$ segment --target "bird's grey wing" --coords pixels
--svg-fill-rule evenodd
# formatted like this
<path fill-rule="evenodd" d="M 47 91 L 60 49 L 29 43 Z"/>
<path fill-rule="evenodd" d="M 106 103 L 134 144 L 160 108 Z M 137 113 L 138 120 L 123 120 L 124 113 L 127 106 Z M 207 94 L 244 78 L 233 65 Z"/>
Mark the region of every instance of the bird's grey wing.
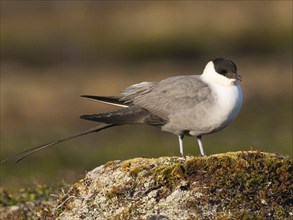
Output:
<path fill-rule="evenodd" d="M 144 82 L 136 84 L 135 84 L 128 87 L 122 91 L 122 96 L 102 96 L 84 95 L 80 96 L 91 100 L 99 101 L 99 102 L 122 107 L 129 107 L 132 103 L 133 100 L 136 96 L 144 94 L 152 90 L 150 89 L 157 83 L 151 82 Z"/>
<path fill-rule="evenodd" d="M 130 86 L 126 88 L 121 92 L 122 96 L 120 99 L 120 101 L 122 101 L 125 103 L 133 104 L 134 99 L 139 96 L 142 95 L 146 94 L 152 91 L 153 87 L 158 83 L 156 82 L 140 82 L 142 83 L 135 84 Z"/>
<path fill-rule="evenodd" d="M 122 92 L 123 97 L 121 100 L 132 103 L 133 105 L 141 107 L 146 109 L 153 114 L 157 116 L 166 120 L 168 119 L 168 115 L 178 112 L 183 111 L 190 108 L 194 108 L 202 102 L 207 100 L 207 96 L 210 92 L 210 89 L 207 84 L 202 81 L 199 76 L 195 75 L 189 76 L 183 76 L 171 77 L 161 81 L 157 83 L 153 83 L 147 82 L 141 84 L 137 84 L 132 87 L 128 87 L 127 89 Z"/>

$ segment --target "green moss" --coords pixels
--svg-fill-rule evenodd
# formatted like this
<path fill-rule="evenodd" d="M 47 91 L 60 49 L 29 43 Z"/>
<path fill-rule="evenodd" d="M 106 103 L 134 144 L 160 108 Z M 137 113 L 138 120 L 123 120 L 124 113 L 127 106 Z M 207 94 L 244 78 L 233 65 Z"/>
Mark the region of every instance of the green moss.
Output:
<path fill-rule="evenodd" d="M 217 155 L 201 158 L 193 158 L 187 161 L 185 166 L 187 178 L 189 182 L 199 181 L 197 182 L 208 187 L 202 189 L 208 199 L 208 203 L 218 205 L 218 209 L 227 209 L 232 211 L 233 215 L 243 217 L 247 215 L 240 210 L 248 206 L 251 211 L 248 216 L 255 218 L 267 218 L 271 217 L 278 218 L 284 218 L 285 212 L 287 217 L 289 217 L 288 207 L 292 204 L 293 192 L 292 165 L 292 161 L 281 156 L 255 151 L 239 152 Z M 196 203 L 193 208 L 197 209 Z"/>
<path fill-rule="evenodd" d="M 51 187 L 44 185 L 35 184 L 34 186 L 27 188 L 21 188 L 17 193 L 13 194 L 8 193 L 5 189 L 1 188 L 0 191 L 0 199 L 1 217 L 2 215 L 7 219 L 28 219 L 51 218 L 51 219 L 55 218 L 55 213 L 53 210 L 53 208 L 57 202 L 59 197 L 61 194 L 59 190 L 61 185 L 61 187 L 65 187 L 65 183 L 60 183 L 60 186 L 57 187 Z M 10 207 L 15 207 L 14 209 L 10 210 Z"/>
<path fill-rule="evenodd" d="M 156 182 L 158 184 L 162 184 L 166 185 L 171 188 L 173 188 L 183 177 L 184 179 L 184 169 L 182 165 L 180 163 L 176 162 L 174 164 L 170 165 L 162 165 L 155 167 L 152 171 L 153 174 Z"/>
<path fill-rule="evenodd" d="M 1 188 L 0 189 L 0 207 L 5 207 L 9 206 L 22 204 L 26 202 L 40 200 L 46 200 L 50 198 L 50 195 L 54 189 L 50 187 L 45 185 L 40 185 L 38 184 L 33 187 L 26 188 L 22 188 L 14 195 L 9 194 L 5 189 Z"/>
<path fill-rule="evenodd" d="M 157 200 L 166 197 L 183 181 L 187 181 L 186 188 L 195 183 L 202 187 L 202 192 L 205 196 L 205 200 L 200 202 L 192 199 L 188 202 L 188 207 L 196 209 L 199 213 L 203 212 L 199 209 L 205 204 L 216 205 L 218 210 L 230 210 L 233 215 L 243 219 L 260 219 L 272 217 L 277 218 L 281 218 L 288 217 L 289 213 L 288 208 L 292 203 L 293 192 L 292 167 L 292 160 L 278 155 L 254 151 L 248 151 L 244 152 L 231 152 L 203 157 L 189 157 L 185 160 L 177 158 L 168 158 L 148 159 L 138 158 L 126 161 L 122 163 L 122 169 L 135 178 L 134 180 L 138 185 L 148 181 L 143 178 L 154 181 L 153 189 L 158 189 L 157 194 Z M 120 188 L 118 187 L 109 192 L 109 198 L 120 195 L 129 191 L 129 188 Z M 250 212 L 245 209 L 249 206 Z M 142 175 L 143 172 L 147 173 Z M 125 198 L 124 196 L 119 198 Z"/>
<path fill-rule="evenodd" d="M 152 168 L 156 162 L 156 159 L 137 158 L 136 158 L 135 159 L 127 160 L 123 162 L 122 162 L 121 166 L 122 170 L 123 170 L 131 175 L 131 176 L 136 177 L 138 174 L 139 173 L 144 170 L 148 170 Z"/>

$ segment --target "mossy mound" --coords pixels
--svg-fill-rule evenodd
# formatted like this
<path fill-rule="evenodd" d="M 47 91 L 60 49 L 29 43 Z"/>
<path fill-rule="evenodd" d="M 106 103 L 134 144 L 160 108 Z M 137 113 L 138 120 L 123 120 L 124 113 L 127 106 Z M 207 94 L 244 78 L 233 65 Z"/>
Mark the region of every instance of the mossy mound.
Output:
<path fill-rule="evenodd" d="M 143 158 L 137 158 L 125 161 L 111 161 L 89 172 L 84 179 L 73 185 L 70 190 L 51 203 L 49 212 L 43 212 L 43 218 L 47 216 L 62 219 L 171 219 L 261 219 L 293 219 L 293 175 L 292 160 L 279 155 L 253 151 L 246 151 L 213 155 L 205 157 L 188 157 L 184 158 L 174 157 L 165 157 L 149 159 Z"/>
<path fill-rule="evenodd" d="M 208 219 L 212 218 L 223 219 L 289 219 L 293 217 L 293 192 L 292 161 L 287 158 L 273 154 L 251 151 L 220 154 L 204 157 L 188 157 L 184 159 L 176 157 L 164 157 L 153 159 L 140 158 L 124 161 L 116 161 L 110 162 L 88 173 L 86 177 L 74 186 L 65 199 L 69 201 L 63 206 L 63 210 L 60 215 L 60 219 L 77 219 L 81 218 L 108 219 L 147 219 L 159 214 L 170 219 Z"/>

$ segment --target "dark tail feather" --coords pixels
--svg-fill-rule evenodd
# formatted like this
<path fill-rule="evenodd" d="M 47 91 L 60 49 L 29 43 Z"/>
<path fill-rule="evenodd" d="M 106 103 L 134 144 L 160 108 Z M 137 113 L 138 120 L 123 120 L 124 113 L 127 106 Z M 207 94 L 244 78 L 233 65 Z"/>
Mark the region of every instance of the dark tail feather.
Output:
<path fill-rule="evenodd" d="M 29 156 L 35 153 L 52 146 L 68 140 L 85 135 L 90 133 L 97 132 L 104 129 L 114 126 L 116 125 L 112 124 L 103 124 L 98 126 L 82 132 L 66 138 L 58 140 L 45 144 L 37 146 L 22 152 L 15 155 L 11 157 L 4 159 L 4 160 L 0 162 L 3 163 L 9 160 L 14 160 L 14 158 L 16 163 L 17 163 Z"/>

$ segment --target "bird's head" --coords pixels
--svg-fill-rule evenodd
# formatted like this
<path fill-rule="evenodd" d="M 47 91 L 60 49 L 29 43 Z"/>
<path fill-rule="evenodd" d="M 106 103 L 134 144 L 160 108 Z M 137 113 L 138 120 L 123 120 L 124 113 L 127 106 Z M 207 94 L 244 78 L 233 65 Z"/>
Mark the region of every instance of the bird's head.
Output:
<path fill-rule="evenodd" d="M 234 62 L 228 59 L 221 58 L 217 58 L 207 63 L 202 75 L 205 79 L 212 83 L 214 83 L 228 86 L 235 85 L 241 81 L 241 77 L 237 72 L 237 68 Z"/>

